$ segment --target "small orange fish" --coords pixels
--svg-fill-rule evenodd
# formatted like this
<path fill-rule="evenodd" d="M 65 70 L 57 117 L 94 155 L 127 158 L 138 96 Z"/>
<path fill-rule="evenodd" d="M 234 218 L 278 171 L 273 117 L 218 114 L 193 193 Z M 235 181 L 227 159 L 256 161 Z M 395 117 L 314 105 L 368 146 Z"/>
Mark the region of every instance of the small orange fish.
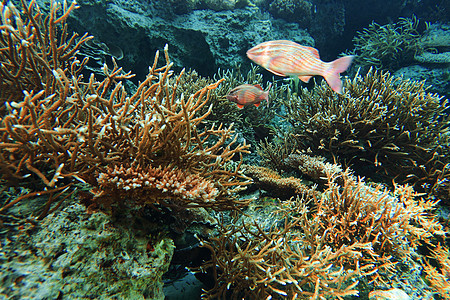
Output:
<path fill-rule="evenodd" d="M 235 102 L 241 110 L 244 106 L 252 105 L 252 104 L 258 107 L 262 101 L 266 100 L 269 105 L 268 97 L 269 91 L 272 85 L 271 83 L 265 92 L 259 84 L 253 85 L 247 84 L 243 84 L 236 87 L 230 91 L 226 97 L 230 101 Z"/>
<path fill-rule="evenodd" d="M 310 78 L 315 75 L 323 76 L 332 90 L 338 93 L 342 93 L 342 83 L 338 75 L 347 70 L 353 60 L 353 56 L 348 56 L 342 57 L 331 62 L 325 62 L 320 59 L 318 50 L 314 48 L 300 45 L 294 42 L 286 40 L 275 40 L 261 43 L 247 51 L 247 55 L 251 60 L 273 73 L 280 76 L 296 76 L 304 82 L 309 82 Z"/>

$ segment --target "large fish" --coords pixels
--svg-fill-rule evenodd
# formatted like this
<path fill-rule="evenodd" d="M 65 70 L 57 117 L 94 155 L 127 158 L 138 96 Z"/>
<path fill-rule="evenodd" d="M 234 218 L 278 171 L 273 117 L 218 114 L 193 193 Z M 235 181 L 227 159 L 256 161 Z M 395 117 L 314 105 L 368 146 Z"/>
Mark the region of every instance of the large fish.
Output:
<path fill-rule="evenodd" d="M 247 84 L 243 84 L 234 88 L 230 91 L 226 97 L 230 101 L 235 102 L 239 108 L 243 108 L 244 106 L 251 105 L 259 106 L 261 101 L 267 101 L 267 104 L 269 104 L 268 97 L 269 91 L 271 87 L 271 83 L 268 88 L 265 92 L 259 84 L 253 85 Z"/>
<path fill-rule="evenodd" d="M 315 75 L 323 76 L 332 90 L 338 93 L 342 93 L 342 83 L 338 75 L 347 70 L 353 60 L 353 56 L 348 56 L 342 57 L 331 62 L 325 62 L 320 59 L 318 50 L 314 48 L 300 45 L 294 42 L 286 40 L 276 40 L 262 43 L 254 47 L 247 51 L 247 55 L 251 60 L 273 73 L 280 76 L 295 76 L 304 82 L 309 82 L 310 78 Z"/>

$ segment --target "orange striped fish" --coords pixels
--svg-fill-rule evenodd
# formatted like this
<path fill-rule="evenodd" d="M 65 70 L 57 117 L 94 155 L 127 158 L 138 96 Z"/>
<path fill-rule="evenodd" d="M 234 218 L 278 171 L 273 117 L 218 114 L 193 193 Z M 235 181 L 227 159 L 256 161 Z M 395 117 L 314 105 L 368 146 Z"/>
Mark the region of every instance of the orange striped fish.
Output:
<path fill-rule="evenodd" d="M 260 102 L 266 100 L 269 105 L 268 97 L 269 91 L 271 87 L 271 83 L 268 88 L 265 92 L 259 84 L 253 85 L 247 84 L 243 84 L 236 87 L 230 91 L 226 97 L 230 101 L 235 102 L 239 108 L 244 108 L 242 107 L 254 104 L 257 108 L 260 104 Z"/>
<path fill-rule="evenodd" d="M 342 83 L 338 75 L 347 70 L 353 60 L 353 56 L 346 56 L 335 60 L 331 62 L 325 62 L 320 59 L 318 50 L 314 48 L 300 45 L 294 42 L 287 40 L 275 40 L 265 42 L 258 45 L 247 51 L 247 55 L 251 60 L 273 73 L 280 76 L 296 76 L 304 82 L 309 82 L 310 78 L 315 75 L 323 76 L 332 90 L 338 93 L 342 93 Z"/>

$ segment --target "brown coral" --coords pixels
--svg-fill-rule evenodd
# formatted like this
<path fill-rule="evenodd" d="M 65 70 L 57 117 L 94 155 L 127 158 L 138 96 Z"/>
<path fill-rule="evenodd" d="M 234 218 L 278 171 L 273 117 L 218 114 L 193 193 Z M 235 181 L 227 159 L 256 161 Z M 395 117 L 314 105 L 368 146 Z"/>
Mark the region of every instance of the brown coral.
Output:
<path fill-rule="evenodd" d="M 276 172 L 270 169 L 264 167 L 245 165 L 243 170 L 246 175 L 252 178 L 255 184 L 260 188 L 264 190 L 269 191 L 272 195 L 284 198 L 288 198 L 297 195 L 301 195 L 305 193 L 317 193 L 313 187 L 309 187 L 305 184 L 299 179 L 291 176 L 285 178 L 280 175 Z"/>
<path fill-rule="evenodd" d="M 387 72 L 370 70 L 365 76 L 358 75 L 353 79 L 346 79 L 344 83 L 344 93 L 340 95 L 335 93 L 324 83 L 311 91 L 303 90 L 300 98 L 293 97 L 285 102 L 289 110 L 287 118 L 294 127 L 300 150 L 310 148 L 314 154 L 334 156 L 340 163 L 357 165 L 357 170 L 368 170 L 366 175 L 371 176 L 376 170 L 389 181 L 393 178 L 400 182 L 408 181 L 416 184 L 416 189 L 422 184 L 430 190 L 435 184 L 438 178 L 446 178 L 445 167 L 448 162 L 448 126 L 449 118 L 445 111 L 449 102 L 436 94 L 428 93 L 424 82 L 415 82 L 393 77 Z"/>
<path fill-rule="evenodd" d="M 230 209 L 237 207 L 237 204 L 247 204 L 246 200 L 238 201 L 230 201 L 230 195 L 226 193 L 224 189 L 220 189 L 219 185 L 196 174 L 190 174 L 183 170 L 166 167 L 127 167 L 120 165 L 121 166 L 110 167 L 104 172 L 99 174 L 97 177 L 98 186 L 95 191 L 96 202 L 111 205 L 123 204 L 125 202 L 135 201 L 134 205 L 155 204 L 159 204 L 167 206 L 175 206 L 184 208 L 195 207 L 213 208 L 217 210 Z"/>
<path fill-rule="evenodd" d="M 82 44 L 94 37 L 85 34 L 80 39 L 76 33 L 70 36 L 67 30 L 66 19 L 73 10 L 77 8 L 76 2 L 72 2 L 68 8 L 65 3 L 60 14 L 61 6 L 55 2 L 51 2 L 50 13 L 47 18 L 33 0 L 28 5 L 22 0 L 21 3 L 25 14 L 21 15 L 15 5 L 0 3 L 0 10 L 2 14 L 2 19 L 0 41 L 0 102 L 2 111 L 5 103 L 21 101 L 24 96 L 23 91 L 36 92 L 43 90 L 43 96 L 48 97 L 54 92 L 57 81 L 53 72 L 59 69 L 63 70 L 71 68 L 74 76 L 78 76 L 79 72 L 87 62 L 87 60 L 74 63 L 76 59 L 75 55 Z"/>
<path fill-rule="evenodd" d="M 173 76 L 167 46 L 164 52 L 166 64 L 158 67 L 159 52 L 156 53 L 154 61 L 145 80 L 141 82 L 134 93 L 129 95 L 124 87 L 124 81 L 132 77 L 131 73 L 125 74 L 114 62 L 113 69 L 104 66 L 105 79 L 99 83 L 92 74 L 87 81 L 79 74 L 86 63 L 77 60 L 75 56 L 78 44 L 71 48 L 72 42 L 64 43 L 67 36 L 64 21 L 75 5 L 65 8 L 62 16 L 56 18 L 57 6 L 53 4 L 50 18 L 44 18 L 36 4 L 32 2 L 29 6 L 23 6 L 27 11 L 24 19 L 12 5 L 2 7 L 2 42 L 9 42 L 9 47 L 1 48 L 2 70 L 17 75 L 18 80 L 27 76 L 28 66 L 18 70 L 16 64 L 8 63 L 8 59 L 23 57 L 21 65 L 31 64 L 30 71 L 37 76 L 35 80 L 44 80 L 38 86 L 22 85 L 23 90 L 8 89 L 8 95 L 2 94 L 1 100 L 8 103 L 0 124 L 0 165 L 2 169 L 2 178 L 9 179 L 32 175 L 38 178 L 45 184 L 47 189 L 60 188 L 62 178 L 83 180 L 94 186 L 99 185 L 94 174 L 107 173 L 108 166 L 139 168 L 143 166 L 148 170 L 160 167 L 171 172 L 178 170 L 187 176 L 196 176 L 213 183 L 222 198 L 228 197 L 233 201 L 232 193 L 245 183 L 246 178 L 239 171 L 239 164 L 232 161 L 233 156 L 248 152 L 248 145 L 236 145 L 237 137 L 231 127 L 226 128 L 215 125 L 199 128 L 199 124 L 210 114 L 212 108 L 208 104 L 211 92 L 221 83 L 222 79 L 187 94 L 180 92 L 178 88 L 184 74 L 184 70 L 177 76 Z M 22 24 L 26 24 L 27 34 L 31 35 L 27 49 L 23 48 L 21 37 Z M 52 48 L 51 56 L 42 57 L 31 49 L 42 49 L 43 54 L 50 51 L 47 46 Z M 16 83 L 3 76 L 0 83 L 2 87 L 12 85 Z M 0 210 L 6 210 L 16 202 L 12 201 L 3 206 Z M 57 36 L 55 29 L 61 22 L 61 35 Z M 37 62 L 43 64 L 42 68 L 36 66 Z"/>
<path fill-rule="evenodd" d="M 444 246 L 439 244 L 431 252 L 430 258 L 434 260 L 438 263 L 439 267 L 437 268 L 428 262 L 430 261 L 425 261 L 424 267 L 424 271 L 426 275 L 426 278 L 429 282 L 432 288 L 444 299 L 450 299 L 450 252 L 448 248 Z"/>
<path fill-rule="evenodd" d="M 343 171 L 341 167 L 336 164 L 332 164 L 326 161 L 325 157 L 314 156 L 302 153 L 303 154 L 291 154 L 284 159 L 284 163 L 298 169 L 301 173 L 306 175 L 316 181 L 326 180 L 328 174 L 332 176 L 339 174 Z"/>
<path fill-rule="evenodd" d="M 423 200 L 410 186 L 396 186 L 395 193 L 391 194 L 380 186 L 369 187 L 360 179 L 356 179 L 348 171 L 340 173 L 327 176 L 328 186 L 320 197 L 304 194 L 303 197 L 282 202 L 263 225 L 244 218 L 229 225 L 222 224 L 219 235 L 203 243 L 213 254 L 211 261 L 207 262 L 199 271 L 211 270 L 218 282 L 204 297 L 211 299 L 215 297 L 237 299 L 244 298 L 259 299 L 274 298 L 279 295 L 297 299 L 317 299 L 330 297 L 341 299 L 345 296 L 358 294 L 358 280 L 365 276 L 371 278 L 374 284 L 382 283 L 385 276 L 396 272 L 396 264 L 405 259 L 413 259 L 412 252 L 422 243 L 430 243 L 435 237 L 444 235 L 443 228 L 430 213 L 437 202 Z M 308 201 L 313 208 L 307 208 Z"/>

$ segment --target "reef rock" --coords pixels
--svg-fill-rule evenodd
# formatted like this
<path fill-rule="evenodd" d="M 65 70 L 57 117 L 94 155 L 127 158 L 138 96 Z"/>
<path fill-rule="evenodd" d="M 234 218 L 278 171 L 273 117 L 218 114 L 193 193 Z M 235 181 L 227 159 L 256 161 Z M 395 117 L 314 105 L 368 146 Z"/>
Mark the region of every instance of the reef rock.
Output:
<path fill-rule="evenodd" d="M 85 207 L 79 204 L 74 204 L 48 216 L 35 227 L 29 225 L 16 234 L 10 232 L 8 237 L 1 236 L 0 259 L 0 279 L 3 283 L 0 289 L 0 299 L 5 294 L 10 299 L 155 299 L 164 299 L 162 276 L 168 269 L 175 247 L 172 240 L 168 238 L 156 238 L 151 240 L 148 235 L 129 224 L 130 228 L 119 226 L 111 221 L 111 217 L 100 212 L 87 213 Z"/>
<path fill-rule="evenodd" d="M 314 41 L 309 34 L 297 24 L 275 19 L 269 13 L 265 12 L 254 6 L 247 6 L 230 10 L 222 10 L 218 7 L 214 7 L 217 11 L 210 9 L 184 9 L 185 14 L 175 14 L 165 1 L 133 1 L 115 0 L 109 1 L 87 0 L 78 0 L 80 8 L 70 15 L 69 23 L 72 29 L 81 33 L 88 32 L 96 37 L 98 41 L 110 46 L 119 47 L 123 52 L 123 58 L 119 63 L 126 70 L 133 70 L 137 75 L 137 79 L 141 79 L 147 74 L 148 66 L 152 64 L 154 55 L 157 50 L 162 50 L 167 43 L 176 70 L 182 67 L 194 69 L 202 76 L 212 76 L 219 68 L 226 69 L 231 68 L 238 64 L 243 64 L 243 69 L 250 69 L 250 63 L 245 54 L 248 49 L 257 44 L 267 40 L 276 39 L 290 39 L 305 45 L 314 46 Z M 44 3 L 39 3 L 42 8 Z"/>

